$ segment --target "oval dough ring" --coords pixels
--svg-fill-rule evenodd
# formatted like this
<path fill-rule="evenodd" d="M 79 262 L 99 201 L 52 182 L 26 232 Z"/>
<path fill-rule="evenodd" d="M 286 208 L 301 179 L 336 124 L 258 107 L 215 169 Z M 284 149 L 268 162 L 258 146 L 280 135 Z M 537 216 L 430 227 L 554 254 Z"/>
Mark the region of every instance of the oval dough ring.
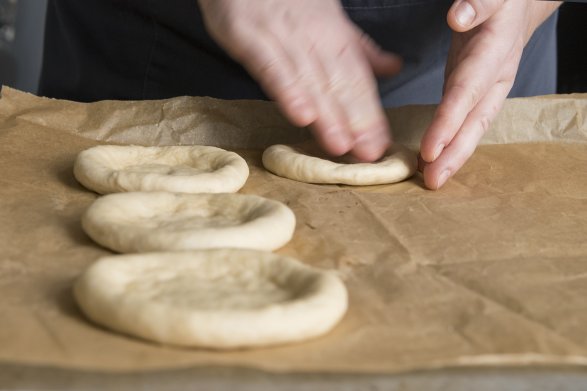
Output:
<path fill-rule="evenodd" d="M 265 150 L 262 157 L 263 164 L 266 169 L 277 175 L 302 182 L 324 184 L 369 185 L 388 184 L 404 180 L 412 176 L 417 168 L 417 157 L 412 151 L 400 145 L 394 144 L 383 158 L 373 163 L 355 163 L 351 164 L 339 163 L 302 153 L 298 147 L 277 144 L 270 147 Z"/>
<path fill-rule="evenodd" d="M 139 252 L 185 250 L 228 247 L 273 250 L 285 245 L 292 238 L 295 227 L 295 216 L 289 208 L 280 202 L 253 195 L 233 194 L 195 194 L 156 192 L 137 192 L 112 194 L 98 198 L 82 216 L 82 228 L 96 242 L 115 251 L 124 253 Z"/>
<path fill-rule="evenodd" d="M 347 294 L 345 286 L 334 273 L 311 268 L 294 259 L 261 251 L 220 249 L 189 252 L 142 254 L 106 257 L 99 260 L 87 269 L 74 285 L 74 295 L 83 312 L 93 321 L 114 330 L 161 343 L 191 347 L 204 347 L 222 349 L 262 346 L 300 341 L 327 333 L 340 321 L 347 309 Z"/>
<path fill-rule="evenodd" d="M 153 147 L 102 145 L 83 151 L 78 155 L 74 165 L 74 176 L 83 186 L 100 194 L 133 191 L 163 191 L 193 193 L 206 193 L 237 192 L 245 183 L 249 174 L 248 166 L 244 159 L 235 153 L 211 146 L 177 146 Z"/>

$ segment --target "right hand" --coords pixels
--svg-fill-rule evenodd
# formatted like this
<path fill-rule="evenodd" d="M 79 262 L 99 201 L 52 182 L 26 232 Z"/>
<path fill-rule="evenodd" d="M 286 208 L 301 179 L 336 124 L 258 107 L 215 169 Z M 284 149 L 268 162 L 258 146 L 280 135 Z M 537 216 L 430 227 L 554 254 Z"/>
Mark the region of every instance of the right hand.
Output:
<path fill-rule="evenodd" d="M 448 23 L 454 31 L 445 72 L 445 82 L 443 96 L 431 124 L 422 138 L 420 151 L 423 162 L 422 166 L 425 185 L 431 189 L 438 189 L 465 164 L 503 105 L 514 83 L 524 48 L 534 31 L 561 4 L 554 2 L 527 0 L 460 0 L 455 2 L 448 15 Z M 462 6 L 465 10 L 464 15 L 460 13 Z"/>
<path fill-rule="evenodd" d="M 391 142 L 390 131 L 379 99 L 375 76 L 390 76 L 396 74 L 402 65 L 398 57 L 379 48 L 346 17 L 338 0 L 273 0 L 251 1 L 219 0 L 199 0 L 207 29 L 213 38 L 258 81 L 268 96 L 275 100 L 286 117 L 296 126 L 310 126 L 317 141 L 331 155 L 341 155 L 349 152 L 360 161 L 372 161 L 380 158 Z"/>

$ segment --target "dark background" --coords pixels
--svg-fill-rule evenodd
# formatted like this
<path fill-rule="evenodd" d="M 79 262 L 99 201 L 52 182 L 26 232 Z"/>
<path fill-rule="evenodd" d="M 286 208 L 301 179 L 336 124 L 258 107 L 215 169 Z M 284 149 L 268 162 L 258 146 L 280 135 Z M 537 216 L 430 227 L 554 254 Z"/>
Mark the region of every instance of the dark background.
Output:
<path fill-rule="evenodd" d="M 558 93 L 587 92 L 587 4 L 583 3 L 567 3 L 562 6 L 559 14 L 558 33 Z"/>
<path fill-rule="evenodd" d="M 36 93 L 37 89 L 42 53 L 42 41 L 46 0 L 0 0 L 0 84 L 6 84 L 24 91 Z M 587 92 L 587 3 L 566 3 L 561 7 L 559 15 L 558 34 L 559 53 L 558 58 L 558 93 Z"/>

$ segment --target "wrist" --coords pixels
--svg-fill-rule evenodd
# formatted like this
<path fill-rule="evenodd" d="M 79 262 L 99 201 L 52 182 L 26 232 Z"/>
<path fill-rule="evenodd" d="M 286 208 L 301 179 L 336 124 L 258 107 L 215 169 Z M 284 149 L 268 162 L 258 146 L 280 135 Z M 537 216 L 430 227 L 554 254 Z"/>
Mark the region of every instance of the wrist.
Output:
<path fill-rule="evenodd" d="M 536 29 L 558 9 L 562 3 L 558 1 L 550 1 L 548 2 L 544 1 L 530 0 L 529 20 L 528 27 L 526 35 L 526 42 L 528 42 Z"/>

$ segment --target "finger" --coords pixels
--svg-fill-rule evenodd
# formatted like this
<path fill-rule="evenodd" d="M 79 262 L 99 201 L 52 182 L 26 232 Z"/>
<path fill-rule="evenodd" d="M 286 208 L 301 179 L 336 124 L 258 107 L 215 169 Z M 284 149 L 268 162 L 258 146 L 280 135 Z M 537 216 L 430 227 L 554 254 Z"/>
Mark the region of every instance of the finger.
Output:
<path fill-rule="evenodd" d="M 470 30 L 484 22 L 499 10 L 504 4 L 506 0 L 456 0 L 451 7 L 448 13 L 447 20 L 450 27 L 455 31 L 462 32 Z"/>
<path fill-rule="evenodd" d="M 483 135 L 489 128 L 491 123 L 499 112 L 512 86 L 512 82 L 506 81 L 500 81 L 491 89 L 485 97 L 467 118 L 462 127 L 451 143 L 433 163 L 425 164 L 423 169 L 425 186 L 431 189 L 437 189 L 443 186 L 449 178 L 461 168 L 474 152 L 479 141 Z"/>
<path fill-rule="evenodd" d="M 319 107 L 320 112 L 323 112 L 327 114 L 320 115 L 316 121 L 311 126 L 312 134 L 321 148 L 329 154 L 335 156 L 340 156 L 350 151 L 353 147 L 354 141 L 347 129 L 336 116 L 321 103 Z"/>
<path fill-rule="evenodd" d="M 354 140 L 350 130 L 348 119 L 344 110 L 339 103 L 330 93 L 327 89 L 327 76 L 321 63 L 317 59 L 313 59 L 307 62 L 307 67 L 311 63 L 317 79 L 313 82 L 311 77 L 307 77 L 307 81 L 311 86 L 312 94 L 318 114 L 316 121 L 311 125 L 311 129 L 314 136 L 319 145 L 328 153 L 335 156 L 340 156 L 350 151 L 354 145 Z M 306 74 L 311 71 L 306 69 Z"/>
<path fill-rule="evenodd" d="M 329 77 L 328 89 L 330 94 L 339 104 L 346 116 L 350 132 L 354 140 L 354 145 L 351 152 L 358 160 L 367 161 L 372 161 L 381 157 L 391 142 L 389 128 L 380 102 L 376 83 L 367 61 L 359 46 L 351 42 L 334 55 L 327 55 L 322 57 L 322 62 Z"/>
<path fill-rule="evenodd" d="M 372 162 L 381 158 L 392 143 L 391 135 L 386 121 L 382 120 L 380 123 L 373 123 L 370 129 L 355 136 L 355 143 L 351 151 L 352 156 L 360 162 Z"/>
<path fill-rule="evenodd" d="M 423 137 L 421 143 L 421 154 L 423 159 L 428 162 L 433 162 L 450 142 L 462 126 L 469 113 L 473 110 L 497 81 L 497 72 L 493 71 L 502 69 L 504 60 L 502 56 L 482 49 L 492 47 L 479 42 L 474 46 L 482 48 L 477 53 L 472 52 L 459 63 L 449 77 L 445 87 L 445 93 L 436 111 L 430 126 Z"/>
<path fill-rule="evenodd" d="M 292 56 L 300 84 L 304 86 L 317 113 L 316 119 L 311 125 L 311 129 L 319 145 L 327 152 L 332 155 L 337 156 L 347 153 L 352 149 L 354 143 L 346 115 L 343 108 L 328 89 L 329 76 L 324 67 L 314 47 L 306 47 L 302 44 L 294 44 L 286 49 Z"/>
<path fill-rule="evenodd" d="M 395 75 L 400 72 L 403 64 L 401 57 L 392 53 L 382 50 L 370 37 L 365 34 L 360 34 L 360 43 L 364 53 L 373 71 L 376 76 L 387 77 Z"/>

